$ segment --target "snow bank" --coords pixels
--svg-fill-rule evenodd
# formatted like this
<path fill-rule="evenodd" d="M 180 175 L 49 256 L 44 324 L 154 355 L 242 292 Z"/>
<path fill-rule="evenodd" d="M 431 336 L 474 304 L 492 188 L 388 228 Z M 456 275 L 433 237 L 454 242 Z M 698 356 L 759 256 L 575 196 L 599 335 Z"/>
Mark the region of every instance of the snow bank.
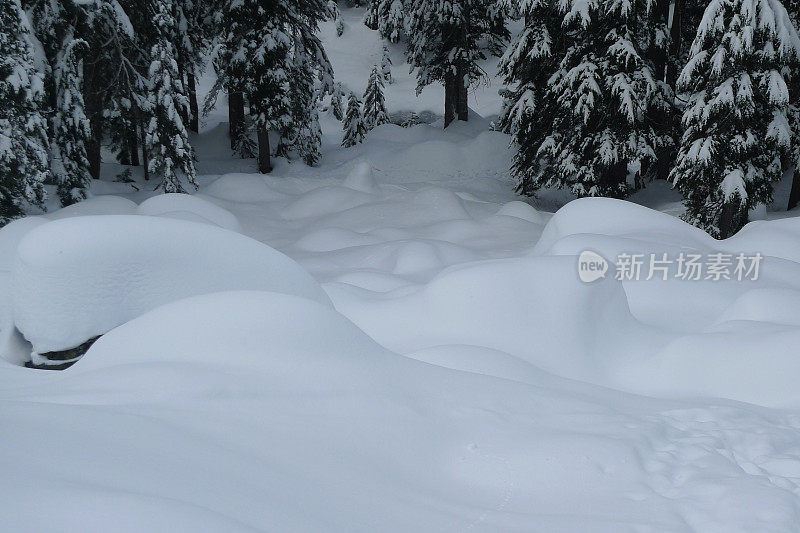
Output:
<path fill-rule="evenodd" d="M 240 174 L 234 173 L 224 175 L 203 189 L 204 194 L 233 202 L 252 203 L 277 200 L 286 196 L 268 187 L 261 175 L 255 174 Z"/>
<path fill-rule="evenodd" d="M 16 324 L 38 353 L 71 348 L 90 338 L 103 333 L 161 304 L 193 295 L 226 290 L 245 289 L 269 290 L 297 295 L 323 302 L 329 301 L 318 284 L 292 260 L 264 245 L 241 235 L 207 225 L 171 219 L 139 216 L 75 217 L 50 223 L 34 229 L 20 242 L 13 281 L 14 303 L 13 316 Z"/>
<path fill-rule="evenodd" d="M 100 215 L 123 215 L 136 214 L 137 210 L 136 203 L 128 199 L 117 196 L 106 195 L 92 197 L 80 202 L 52 211 L 45 216 L 52 220 L 81 216 Z"/>
<path fill-rule="evenodd" d="M 243 231 L 236 216 L 229 211 L 214 204 L 200 195 L 192 195 L 173 193 L 153 196 L 138 206 L 138 213 L 142 215 L 162 216 L 212 224 L 222 228 L 237 232 Z"/>
<path fill-rule="evenodd" d="M 636 325 L 628 310 L 624 290 L 613 279 L 584 286 L 577 277 L 574 260 L 565 256 L 480 262 L 452 268 L 438 276 L 421 290 L 410 295 L 388 299 L 379 297 L 367 302 L 348 286 L 331 284 L 327 288 L 338 308 L 380 343 L 399 353 L 415 352 L 438 345 L 467 344 L 505 352 L 547 371 L 579 379 L 597 381 L 625 349 L 626 339 L 619 334 Z M 404 332 L 405 327 L 414 330 L 411 337 Z M 395 328 L 394 324 L 405 324 L 403 329 Z"/>

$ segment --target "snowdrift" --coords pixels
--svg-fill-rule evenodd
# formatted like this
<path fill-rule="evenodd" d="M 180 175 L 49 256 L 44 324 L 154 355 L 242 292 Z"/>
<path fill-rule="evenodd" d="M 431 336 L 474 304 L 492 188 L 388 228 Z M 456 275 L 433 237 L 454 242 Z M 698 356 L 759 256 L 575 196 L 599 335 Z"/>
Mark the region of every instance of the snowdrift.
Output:
<path fill-rule="evenodd" d="M 78 345 L 162 304 L 197 294 L 240 289 L 268 290 L 297 295 L 328 303 L 327 296 L 310 276 L 289 258 L 265 245 L 244 236 L 208 225 L 167 218 L 140 216 L 98 216 L 65 219 L 39 226 L 28 233 L 19 244 L 13 278 L 13 315 L 16 326 L 32 344 L 36 353 L 68 349 Z"/>

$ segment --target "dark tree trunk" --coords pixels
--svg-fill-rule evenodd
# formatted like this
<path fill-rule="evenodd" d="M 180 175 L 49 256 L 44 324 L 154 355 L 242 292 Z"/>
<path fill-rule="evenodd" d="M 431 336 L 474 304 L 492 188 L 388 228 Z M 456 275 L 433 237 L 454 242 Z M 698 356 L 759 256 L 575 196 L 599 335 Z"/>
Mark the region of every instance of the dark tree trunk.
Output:
<path fill-rule="evenodd" d="M 193 72 L 189 72 L 187 75 L 187 83 L 189 102 L 190 113 L 189 130 L 195 133 L 199 133 L 199 109 L 197 97 L 195 76 Z"/>
<path fill-rule="evenodd" d="M 120 152 L 118 156 L 118 161 L 121 165 L 126 166 L 130 166 L 131 162 L 131 152 L 129 144 L 126 135 L 121 147 Z"/>
<path fill-rule="evenodd" d="M 83 64 L 84 84 L 83 90 L 86 114 L 90 125 L 90 138 L 86 143 L 86 149 L 90 175 L 95 179 L 99 179 L 101 164 L 101 148 L 102 138 L 104 97 L 103 93 L 101 68 L 96 58 L 100 57 L 99 47 L 100 43 L 92 41 L 90 52 Z"/>
<path fill-rule="evenodd" d="M 468 94 L 467 85 L 465 81 L 466 75 L 466 68 L 461 64 L 457 70 L 457 74 L 455 82 L 457 94 L 457 98 L 456 111 L 458 120 L 463 121 L 469 121 L 468 100 Z"/>
<path fill-rule="evenodd" d="M 128 134 L 128 146 L 130 153 L 130 164 L 133 166 L 140 166 L 138 135 L 139 123 L 136 111 L 131 111 L 131 128 Z"/>
<path fill-rule="evenodd" d="M 685 0 L 671 0 L 667 7 L 667 21 L 669 25 L 668 29 L 670 33 L 671 41 L 671 45 L 669 51 L 669 57 L 674 61 L 667 61 L 666 68 L 665 82 L 674 90 L 676 86 L 680 61 L 679 57 L 682 44 L 681 38 L 682 36 L 682 21 L 685 8 Z M 673 13 L 670 20 L 670 8 Z"/>
<path fill-rule="evenodd" d="M 455 119 L 457 106 L 458 94 L 454 76 L 451 73 L 445 76 L 445 93 L 444 128 L 447 128 L 450 124 Z"/>
<path fill-rule="evenodd" d="M 786 210 L 790 210 L 796 207 L 800 202 L 800 169 L 796 168 L 794 171 L 792 185 L 789 197 L 788 205 Z"/>
<path fill-rule="evenodd" d="M 142 155 L 142 162 L 144 174 L 144 178 L 146 181 L 149 180 L 149 156 L 147 147 L 146 140 L 145 126 L 142 121 L 137 121 L 138 123 L 141 143 Z"/>
<path fill-rule="evenodd" d="M 180 113 L 182 123 L 187 127 L 189 122 L 189 110 L 187 107 L 181 106 Z M 182 66 L 180 66 L 180 61 L 177 62 L 179 63 L 178 70 L 178 74 L 181 84 L 185 90 L 187 82 L 185 78 L 185 74 Z"/>
<path fill-rule="evenodd" d="M 258 169 L 260 173 L 265 174 L 272 171 L 270 156 L 270 152 L 269 133 L 267 129 L 263 127 L 258 127 Z"/>
<path fill-rule="evenodd" d="M 86 143 L 87 158 L 89 163 L 89 172 L 93 179 L 100 179 L 101 161 L 102 119 L 98 113 L 90 120 L 91 134 L 90 138 Z"/>
<path fill-rule="evenodd" d="M 229 102 L 229 130 L 231 149 L 235 149 L 237 140 L 239 136 L 243 131 L 245 114 L 244 105 L 244 93 L 237 91 L 229 90 L 228 98 Z"/>
<path fill-rule="evenodd" d="M 729 201 L 723 204 L 722 213 L 720 217 L 719 227 L 720 231 L 720 239 L 726 239 L 736 234 L 748 222 L 748 214 L 739 200 L 738 195 Z"/>

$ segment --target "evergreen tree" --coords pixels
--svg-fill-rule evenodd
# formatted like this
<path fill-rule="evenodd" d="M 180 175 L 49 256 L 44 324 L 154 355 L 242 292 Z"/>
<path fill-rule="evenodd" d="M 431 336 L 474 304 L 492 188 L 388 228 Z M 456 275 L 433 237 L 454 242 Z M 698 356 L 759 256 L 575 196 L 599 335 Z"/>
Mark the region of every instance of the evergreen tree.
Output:
<path fill-rule="evenodd" d="M 322 133 L 319 122 L 319 114 L 315 107 L 311 113 L 311 120 L 305 125 L 301 129 L 298 133 L 297 142 L 297 151 L 307 166 L 317 166 L 321 158 Z"/>
<path fill-rule="evenodd" d="M 516 85 L 500 126 L 513 134 L 518 151 L 512 168 L 519 180 L 518 190 L 528 195 L 545 186 L 568 188 L 578 196 L 598 196 L 625 197 L 630 189 L 627 179 L 629 165 L 636 166 L 654 158 L 656 148 L 664 141 L 653 130 L 649 114 L 667 106 L 662 89 L 653 76 L 652 67 L 641 52 L 642 38 L 637 34 L 647 28 L 642 18 L 648 14 L 649 0 L 625 2 L 588 2 L 572 0 L 555 3 L 544 0 L 533 0 L 527 5 L 525 30 L 500 65 L 508 81 Z"/>
<path fill-rule="evenodd" d="M 364 100 L 364 124 L 369 131 L 375 127 L 389 122 L 388 113 L 385 104 L 383 92 L 384 86 L 382 76 L 379 74 L 377 66 L 373 66 L 363 98 Z"/>
<path fill-rule="evenodd" d="M 788 119 L 789 92 L 783 73 L 787 66 L 797 60 L 800 53 L 800 40 L 782 4 L 777 0 L 712 0 L 707 7 L 693 44 L 688 62 L 678 80 L 678 88 L 691 96 L 683 116 L 684 132 L 672 178 L 683 194 L 686 208 L 685 220 L 704 229 L 716 238 L 728 238 L 748 222 L 748 211 L 760 203 L 768 203 L 772 200 L 773 182 L 781 178 L 781 157 L 790 147 L 791 135 Z"/>
<path fill-rule="evenodd" d="M 403 0 L 371 0 L 368 5 L 364 20 L 365 25 L 371 29 L 379 31 L 380 35 L 391 42 L 398 42 L 402 37 L 404 33 L 404 4 Z"/>
<path fill-rule="evenodd" d="M 48 177 L 48 151 L 47 124 L 40 111 L 43 105 L 44 87 L 42 78 L 34 64 L 34 52 L 22 10 L 18 0 L 4 0 L 0 5 L 0 227 L 23 214 L 22 207 L 27 203 L 42 207 L 45 197 L 43 183 Z"/>
<path fill-rule="evenodd" d="M 543 101 L 549 78 L 558 70 L 558 60 L 563 54 L 562 41 L 559 37 L 562 19 L 553 0 L 522 0 L 513 4 L 525 19 L 525 25 L 522 31 L 506 50 L 499 63 L 498 69 L 504 80 L 511 88 L 500 91 L 505 100 L 503 111 L 500 118 L 499 129 L 506 133 L 513 134 L 518 145 L 528 145 L 542 142 L 548 125 L 552 123 L 552 118 L 541 114 L 545 109 L 536 107 Z"/>
<path fill-rule="evenodd" d="M 331 111 L 333 115 L 337 120 L 341 121 L 344 119 L 343 98 L 346 94 L 343 87 L 342 87 L 341 83 L 337 83 L 331 96 Z"/>
<path fill-rule="evenodd" d="M 195 177 L 194 152 L 190 144 L 183 119 L 187 115 L 188 101 L 178 68 L 170 38 L 173 33 L 176 22 L 174 17 L 175 7 L 170 0 L 158 0 L 158 12 L 155 17 L 154 24 L 158 29 L 161 36 L 153 47 L 151 53 L 152 61 L 149 71 L 149 109 L 152 115 L 147 127 L 146 139 L 151 158 L 149 165 L 150 172 L 162 175 L 163 179 L 161 187 L 165 193 L 185 192 L 181 180 L 185 179 L 197 189 Z"/>
<path fill-rule="evenodd" d="M 343 20 L 340 13 L 337 2 L 334 0 L 329 0 L 327 4 L 328 18 L 336 23 L 335 24 L 337 37 L 341 37 L 343 34 L 345 29 Z"/>
<path fill-rule="evenodd" d="M 459 120 L 468 120 L 467 90 L 469 85 L 486 77 L 479 63 L 490 55 L 500 55 L 503 51 L 503 46 L 509 35 L 505 25 L 505 0 L 421 0 L 407 4 L 407 60 L 417 74 L 417 93 L 430 83 L 441 82 L 445 87 L 445 102 L 444 125 L 448 126 L 457 115 Z"/>
<path fill-rule="evenodd" d="M 393 83 L 393 79 L 391 71 L 392 62 L 389 51 L 389 47 L 387 43 L 384 43 L 382 49 L 381 72 L 384 81 L 390 84 Z"/>
<path fill-rule="evenodd" d="M 81 81 L 82 69 L 79 54 L 84 53 L 88 46 L 85 41 L 73 39 L 71 34 L 66 35 L 64 47 L 53 70 L 56 95 L 56 104 L 52 130 L 53 134 L 51 165 L 57 186 L 61 205 L 66 206 L 82 200 L 86 198 L 86 190 L 90 183 L 89 163 L 86 154 L 86 143 L 91 135 L 89 122 L 85 115 Z"/>
<path fill-rule="evenodd" d="M 361 103 L 355 93 L 351 92 L 349 96 L 347 110 L 343 130 L 345 132 L 342 143 L 342 147 L 351 147 L 363 142 L 365 136 L 367 131 L 361 111 Z"/>
<path fill-rule="evenodd" d="M 259 172 L 271 171 L 269 140 L 268 131 L 277 131 L 283 140 L 297 139 L 299 132 L 313 121 L 311 110 L 315 104 L 315 83 L 319 82 L 323 93 L 330 93 L 333 85 L 332 70 L 326 54 L 316 34 L 319 23 L 328 15 L 327 4 L 324 0 L 305 0 L 301 2 L 282 1 L 265 4 L 259 0 L 227 1 L 223 11 L 223 51 L 221 65 L 226 84 L 247 94 L 259 139 Z"/>
<path fill-rule="evenodd" d="M 792 133 L 792 141 L 790 158 L 784 163 L 793 169 L 793 178 L 786 210 L 791 210 L 800 205 L 800 69 L 796 63 L 788 71 L 787 81 L 789 86 L 790 102 L 788 116 Z M 800 1 L 789 1 L 786 6 L 787 10 L 795 28 L 800 27 Z"/>

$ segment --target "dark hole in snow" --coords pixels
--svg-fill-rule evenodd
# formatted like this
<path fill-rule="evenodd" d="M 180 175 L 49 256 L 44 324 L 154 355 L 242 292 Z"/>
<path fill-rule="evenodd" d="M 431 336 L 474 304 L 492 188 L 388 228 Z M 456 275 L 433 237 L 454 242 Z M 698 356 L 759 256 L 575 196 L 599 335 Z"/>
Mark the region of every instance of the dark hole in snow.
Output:
<path fill-rule="evenodd" d="M 36 362 L 32 361 L 25 362 L 25 366 L 29 368 L 48 370 L 62 370 L 71 366 L 80 359 L 100 336 L 96 336 L 73 348 L 61 351 L 56 351 L 39 354 L 36 358 Z"/>

